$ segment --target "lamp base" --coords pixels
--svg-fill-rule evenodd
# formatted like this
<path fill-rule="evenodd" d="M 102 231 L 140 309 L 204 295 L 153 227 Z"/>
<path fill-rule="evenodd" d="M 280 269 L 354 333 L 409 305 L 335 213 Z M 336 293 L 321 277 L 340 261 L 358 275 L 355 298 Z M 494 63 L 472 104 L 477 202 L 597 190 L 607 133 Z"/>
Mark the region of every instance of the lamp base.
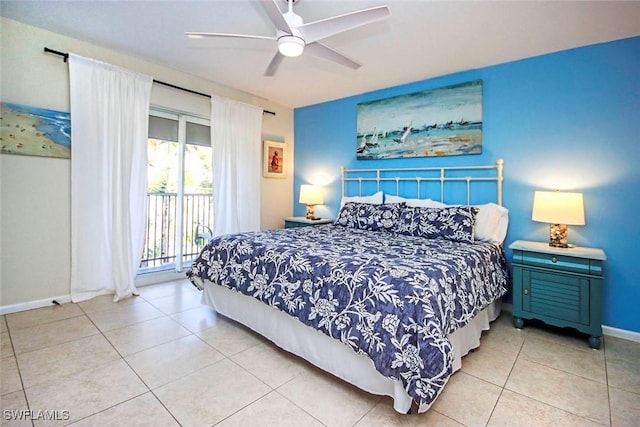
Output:
<path fill-rule="evenodd" d="M 567 237 L 568 229 L 567 225 L 563 224 L 550 224 L 550 235 L 549 246 L 563 248 L 568 248 L 569 246 L 567 242 Z"/>
<path fill-rule="evenodd" d="M 320 218 L 316 218 L 314 212 L 314 206 L 312 205 L 307 205 L 306 214 L 306 219 L 311 220 L 316 220 Z"/>

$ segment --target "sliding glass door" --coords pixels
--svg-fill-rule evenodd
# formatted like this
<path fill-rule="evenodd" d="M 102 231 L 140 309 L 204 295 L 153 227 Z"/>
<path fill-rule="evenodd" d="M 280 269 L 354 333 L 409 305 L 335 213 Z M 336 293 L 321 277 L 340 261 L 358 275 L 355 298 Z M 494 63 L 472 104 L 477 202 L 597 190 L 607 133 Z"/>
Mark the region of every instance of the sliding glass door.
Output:
<path fill-rule="evenodd" d="M 148 163 L 147 221 L 142 262 L 140 268 L 140 273 L 173 269 L 180 271 L 194 259 L 208 239 L 213 226 L 212 183 L 210 129 L 208 120 L 183 114 L 160 111 L 152 111 L 149 120 Z"/>

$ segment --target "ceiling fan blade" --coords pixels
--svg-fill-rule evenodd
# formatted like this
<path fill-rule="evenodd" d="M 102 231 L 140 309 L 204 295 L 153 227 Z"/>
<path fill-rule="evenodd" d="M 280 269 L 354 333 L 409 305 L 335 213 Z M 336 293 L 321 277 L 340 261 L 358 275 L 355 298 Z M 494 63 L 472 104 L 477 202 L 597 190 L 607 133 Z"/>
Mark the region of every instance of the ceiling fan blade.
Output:
<path fill-rule="evenodd" d="M 186 35 L 191 38 L 210 37 L 220 37 L 239 38 L 262 39 L 272 40 L 276 40 L 276 38 L 272 36 L 243 35 L 243 34 L 218 33 L 203 32 L 185 32 Z"/>
<path fill-rule="evenodd" d="M 326 59 L 355 70 L 358 69 L 361 65 L 353 61 L 345 56 L 330 48 L 325 45 L 317 42 L 307 44 L 305 48 L 305 52 L 321 58 Z"/>
<path fill-rule="evenodd" d="M 280 64 L 283 60 L 286 57 L 279 52 L 276 52 L 276 53 L 272 59 L 266 70 L 264 74 L 266 76 L 274 76 Z"/>
<path fill-rule="evenodd" d="M 296 28 L 301 34 L 305 41 L 309 43 L 352 29 L 380 20 L 384 19 L 391 15 L 388 6 L 380 6 L 372 8 L 348 13 L 301 25 Z"/>
<path fill-rule="evenodd" d="M 289 25 L 285 19 L 281 11 L 277 5 L 275 0 L 262 0 L 260 3 L 269 17 L 277 29 L 285 31 L 291 33 L 291 29 Z"/>

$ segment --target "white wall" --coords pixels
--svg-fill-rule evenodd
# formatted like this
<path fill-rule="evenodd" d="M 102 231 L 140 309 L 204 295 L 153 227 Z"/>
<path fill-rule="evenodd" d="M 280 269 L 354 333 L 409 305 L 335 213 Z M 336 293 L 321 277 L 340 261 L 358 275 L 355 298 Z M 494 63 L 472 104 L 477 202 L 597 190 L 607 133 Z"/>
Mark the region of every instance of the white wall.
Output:
<path fill-rule="evenodd" d="M 70 160 L 0 154 L 0 311 L 8 312 L 49 303 L 52 298 L 67 299 L 69 292 L 70 266 Z M 7 19 L 2 17 L 0 28 L 1 33 L 0 96 L 1 101 L 69 112 L 69 87 L 68 68 L 61 57 L 43 53 L 44 46 L 58 51 L 71 52 L 151 75 L 156 79 L 204 93 L 211 93 L 245 102 L 276 112 L 276 116 L 265 114 L 263 120 L 264 139 L 283 140 L 288 143 L 288 179 L 262 179 L 261 223 L 262 229 L 283 227 L 282 217 L 291 216 L 293 163 L 293 113 L 292 109 L 246 93 L 110 50 Z M 154 84 L 151 97 L 153 105 L 170 107 L 206 117 L 210 116 L 210 102 L 208 98 Z"/>

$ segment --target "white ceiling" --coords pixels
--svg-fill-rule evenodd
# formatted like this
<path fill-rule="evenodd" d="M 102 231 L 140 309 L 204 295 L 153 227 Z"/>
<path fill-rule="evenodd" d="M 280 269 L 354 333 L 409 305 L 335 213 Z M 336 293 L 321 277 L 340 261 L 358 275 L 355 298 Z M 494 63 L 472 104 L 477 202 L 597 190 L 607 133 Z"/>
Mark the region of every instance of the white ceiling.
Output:
<path fill-rule="evenodd" d="M 139 57 L 259 96 L 287 106 L 298 107 L 340 98 L 382 88 L 581 46 L 640 35 L 640 1 L 514 1 L 300 0 L 293 8 L 307 22 L 369 7 L 387 4 L 391 12 L 391 18 L 326 39 L 322 42 L 363 65 L 355 71 L 309 55 L 285 59 L 274 78 L 262 76 L 276 49 L 275 41 L 244 39 L 189 39 L 183 35 L 185 31 L 244 33 L 273 36 L 274 29 L 265 12 L 255 1 L 19 1 L 1 0 L 0 11 L 2 16 Z"/>

